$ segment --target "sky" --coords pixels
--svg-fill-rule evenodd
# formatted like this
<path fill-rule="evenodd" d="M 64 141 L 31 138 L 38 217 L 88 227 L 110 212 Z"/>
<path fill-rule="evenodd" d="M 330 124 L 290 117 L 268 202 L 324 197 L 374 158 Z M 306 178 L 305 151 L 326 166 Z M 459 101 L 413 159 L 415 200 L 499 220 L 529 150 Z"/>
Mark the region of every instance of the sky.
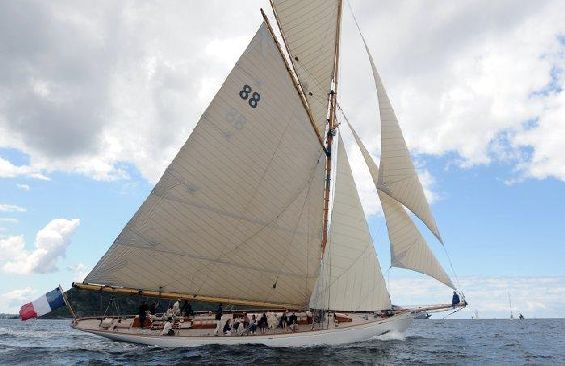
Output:
<path fill-rule="evenodd" d="M 259 7 L 270 9 L 267 1 L 211 1 L 203 2 L 22 1 L 0 2 L 0 312 L 17 312 L 20 305 L 61 284 L 65 288 L 83 279 L 135 212 L 185 140 L 261 22 Z M 445 249 L 420 225 L 433 251 L 450 274 L 455 270 L 454 280 L 472 305 L 456 315 L 469 318 L 476 309 L 481 317 L 509 317 L 509 293 L 513 310 L 529 317 L 565 317 L 565 227 L 565 153 L 565 72 L 565 4 L 561 1 L 468 0 L 392 1 L 350 0 L 396 112 L 445 243 Z M 380 126 L 376 95 L 369 64 L 349 9 L 345 4 L 341 48 L 339 103 L 376 160 L 379 156 Z M 347 129 L 343 134 L 379 259 L 394 303 L 407 305 L 450 301 L 451 290 L 423 276 L 399 269 L 391 269 L 386 228 L 374 187 Z"/>

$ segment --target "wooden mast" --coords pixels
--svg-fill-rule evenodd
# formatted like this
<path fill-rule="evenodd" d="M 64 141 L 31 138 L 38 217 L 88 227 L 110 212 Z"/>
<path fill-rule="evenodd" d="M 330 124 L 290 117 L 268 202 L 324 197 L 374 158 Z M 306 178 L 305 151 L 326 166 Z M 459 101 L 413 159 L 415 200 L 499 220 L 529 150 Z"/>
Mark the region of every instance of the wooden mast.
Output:
<path fill-rule="evenodd" d="M 327 243 L 328 237 L 328 227 L 330 198 L 331 182 L 332 150 L 332 146 L 336 125 L 336 103 L 338 83 L 339 63 L 340 35 L 341 31 L 342 4 L 342 0 L 338 0 L 337 26 L 336 27 L 334 60 L 333 73 L 333 87 L 329 94 L 329 107 L 328 130 L 326 144 L 326 152 L 327 156 L 326 161 L 326 178 L 324 194 L 323 226 L 322 237 L 322 257 L 323 257 Z"/>

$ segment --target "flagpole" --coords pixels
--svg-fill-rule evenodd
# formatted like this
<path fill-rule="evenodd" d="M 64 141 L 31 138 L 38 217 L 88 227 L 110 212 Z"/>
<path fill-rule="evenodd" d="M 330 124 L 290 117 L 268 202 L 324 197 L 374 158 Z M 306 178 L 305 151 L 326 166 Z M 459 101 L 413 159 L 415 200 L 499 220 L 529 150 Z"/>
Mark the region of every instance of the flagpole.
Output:
<path fill-rule="evenodd" d="M 71 305 L 68 300 L 64 291 L 61 286 L 60 284 L 59 286 L 59 290 L 60 290 L 63 297 L 63 301 L 64 301 L 69 311 L 75 320 L 77 319 L 76 313 L 74 311 Z"/>

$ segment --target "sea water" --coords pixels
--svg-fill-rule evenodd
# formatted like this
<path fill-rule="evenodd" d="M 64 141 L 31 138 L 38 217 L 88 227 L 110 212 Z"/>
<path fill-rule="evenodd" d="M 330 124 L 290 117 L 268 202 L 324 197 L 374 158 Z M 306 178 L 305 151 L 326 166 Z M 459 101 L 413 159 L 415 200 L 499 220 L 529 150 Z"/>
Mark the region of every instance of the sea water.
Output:
<path fill-rule="evenodd" d="M 129 364 L 146 365 L 221 364 L 246 365 L 339 365 L 343 364 L 392 365 L 420 365 L 424 364 L 465 365 L 565 365 L 565 319 L 489 320 L 432 320 L 416 320 L 403 337 L 397 335 L 344 346 L 278 349 L 259 345 L 237 346 L 212 346 L 177 349 L 166 349 L 115 342 L 71 329 L 69 320 L 35 320 L 24 322 L 17 320 L 0 320 L 0 365 L 125 365 Z"/>

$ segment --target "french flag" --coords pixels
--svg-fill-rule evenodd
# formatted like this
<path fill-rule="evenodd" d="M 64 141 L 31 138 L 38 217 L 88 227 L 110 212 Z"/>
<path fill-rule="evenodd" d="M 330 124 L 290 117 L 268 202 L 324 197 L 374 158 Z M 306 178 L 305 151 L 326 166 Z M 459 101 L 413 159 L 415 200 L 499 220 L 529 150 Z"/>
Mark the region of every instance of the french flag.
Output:
<path fill-rule="evenodd" d="M 63 295 L 63 290 L 59 287 L 45 294 L 34 301 L 26 304 L 22 306 L 19 312 L 20 319 L 23 321 L 33 318 L 37 318 L 65 305 L 65 301 Z"/>

